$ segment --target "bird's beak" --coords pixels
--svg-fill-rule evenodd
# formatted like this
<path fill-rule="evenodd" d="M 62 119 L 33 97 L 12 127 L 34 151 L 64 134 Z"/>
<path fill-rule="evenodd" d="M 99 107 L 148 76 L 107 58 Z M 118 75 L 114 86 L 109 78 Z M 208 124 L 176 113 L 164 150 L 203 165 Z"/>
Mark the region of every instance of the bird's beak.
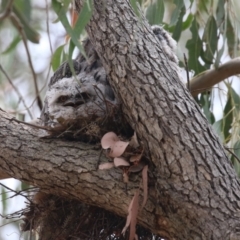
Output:
<path fill-rule="evenodd" d="M 63 105 L 64 106 L 78 107 L 79 106 L 85 103 L 84 99 L 70 99 L 66 101 Z"/>

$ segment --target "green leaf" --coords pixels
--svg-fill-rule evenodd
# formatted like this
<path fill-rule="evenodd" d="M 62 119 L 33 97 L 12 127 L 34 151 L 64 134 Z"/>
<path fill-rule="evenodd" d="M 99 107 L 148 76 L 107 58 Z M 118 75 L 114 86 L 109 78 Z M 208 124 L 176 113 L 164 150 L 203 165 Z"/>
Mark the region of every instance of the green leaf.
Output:
<path fill-rule="evenodd" d="M 189 28 L 194 18 L 193 14 L 190 13 L 187 18 L 186 21 L 185 20 L 182 24 L 182 31 L 183 31 Z"/>
<path fill-rule="evenodd" d="M 185 14 L 186 10 L 184 5 L 181 9 L 181 11 L 177 22 L 174 30 L 173 33 L 172 37 L 178 42 L 180 38 L 182 31 L 183 18 Z"/>
<path fill-rule="evenodd" d="M 53 71 L 55 72 L 61 64 L 62 63 L 61 58 L 62 53 L 64 49 L 65 44 L 60 46 L 59 46 L 54 53 L 52 57 L 51 64 Z"/>
<path fill-rule="evenodd" d="M 233 103 L 233 104 L 235 108 L 238 113 L 240 112 L 240 97 L 236 92 L 231 86 L 231 85 L 228 84 L 227 86 L 229 90 L 229 93 L 232 99 Z"/>
<path fill-rule="evenodd" d="M 27 39 L 34 43 L 39 43 L 40 36 L 37 31 L 33 29 L 30 25 L 28 20 L 25 17 L 23 13 L 18 10 L 14 5 L 12 11 L 14 12 L 21 23 L 23 27 L 23 29 L 26 35 Z M 12 21 L 16 28 L 18 29 L 19 27 L 17 23 L 13 21 Z"/>
<path fill-rule="evenodd" d="M 208 9 L 209 0 L 201 0 L 203 1 L 198 1 L 198 9 L 201 11 L 205 11 L 208 15 L 209 13 L 209 7 Z"/>
<path fill-rule="evenodd" d="M 237 142 L 235 143 L 233 149 L 234 147 L 234 153 L 238 158 L 239 159 L 240 159 L 240 140 L 237 140 L 239 141 L 235 141 Z M 239 177 L 240 173 L 240 165 L 238 161 L 238 160 L 237 160 L 234 158 L 232 158 L 233 160 L 234 167 Z"/>
<path fill-rule="evenodd" d="M 2 13 L 6 10 L 5 9 L 8 4 L 8 1 L 10 0 L 2 0 L 0 4 L 1 4 L 0 13 Z"/>
<path fill-rule="evenodd" d="M 207 63 L 212 63 L 213 61 L 214 55 L 216 51 L 218 43 L 217 29 L 217 25 L 214 17 L 212 16 L 211 15 L 208 19 L 204 32 L 202 40 L 206 43 L 206 49 L 204 52 L 204 56 L 203 60 L 206 60 Z"/>
<path fill-rule="evenodd" d="M 225 48 L 225 45 L 224 42 L 220 50 L 218 52 L 217 50 L 217 54 L 214 64 L 215 68 L 219 68 L 220 62 L 224 52 Z"/>
<path fill-rule="evenodd" d="M 221 119 L 219 120 L 215 122 L 214 122 L 212 126 L 215 132 L 219 137 L 221 140 L 221 142 L 225 142 L 224 139 L 225 141 L 224 135 L 222 130 L 223 120 Z"/>
<path fill-rule="evenodd" d="M 205 65 L 206 69 L 209 69 L 212 63 L 212 61 L 205 57 L 205 52 L 202 48 L 201 51 L 200 55 L 205 64 L 204 67 Z"/>
<path fill-rule="evenodd" d="M 210 111 L 211 105 L 211 98 L 209 93 L 202 93 L 200 99 L 200 103 L 203 110 L 204 114 L 209 122 L 209 123 L 213 124 L 215 122 L 215 118 L 211 110 Z"/>
<path fill-rule="evenodd" d="M 228 91 L 228 95 L 227 102 L 224 109 L 223 113 L 222 126 L 224 137 L 226 144 L 230 139 L 231 135 L 230 131 L 233 120 L 233 107 L 234 109 L 233 103 L 231 97 L 231 96 Z"/>
<path fill-rule="evenodd" d="M 22 14 L 28 22 L 31 20 L 31 14 L 32 8 L 30 0 L 14 0 L 13 5 L 14 3 L 14 8 L 15 6 L 17 10 L 22 13 Z"/>
<path fill-rule="evenodd" d="M 217 25 L 219 28 L 221 24 L 224 23 L 225 13 L 225 0 L 219 0 L 218 3 L 216 13 L 216 17 Z"/>
<path fill-rule="evenodd" d="M 236 142 L 234 146 L 234 152 L 240 160 L 240 140 L 239 140 L 237 141 Z"/>
<path fill-rule="evenodd" d="M 18 36 L 16 36 L 6 49 L 3 53 L 2 51 L 2 54 L 7 54 L 11 52 L 11 51 L 15 49 L 15 48 L 21 40 L 21 38 L 18 34 Z"/>
<path fill-rule="evenodd" d="M 68 63 L 70 68 L 73 75 L 76 76 L 75 69 L 74 71 L 72 56 L 75 46 L 72 40 L 70 40 L 68 55 Z"/>
<path fill-rule="evenodd" d="M 199 57 L 201 53 L 202 49 L 202 42 L 198 34 L 199 28 L 199 26 L 196 20 L 197 19 L 194 19 L 190 28 L 191 34 L 192 32 L 192 37 L 191 39 L 187 41 L 186 48 L 187 46 L 189 56 L 188 61 L 188 63 L 189 69 L 193 70 L 195 73 L 195 75 L 206 70 L 204 66 L 201 65 L 199 61 Z"/>
<path fill-rule="evenodd" d="M 75 34 L 79 37 L 80 35 L 83 31 L 88 22 L 89 22 L 92 15 L 93 5 L 93 1 L 91 0 L 87 0 L 84 5 L 80 13 L 77 21 L 75 25 L 74 30 Z"/>
<path fill-rule="evenodd" d="M 73 30 L 69 23 L 66 14 L 66 6 L 62 3 L 61 3 L 56 0 L 52 0 L 52 4 L 53 8 L 57 15 L 59 19 L 63 25 L 65 29 L 71 38 L 71 39 L 75 46 L 77 46 L 82 53 L 84 54 L 84 52 L 83 48 L 78 39 L 79 39 L 80 34 L 83 30 L 86 25 L 90 19 L 91 17 L 93 6 L 93 1 L 91 0 L 87 0 L 85 1 L 81 12 L 78 18 L 75 28 Z M 90 9 L 89 7 L 90 5 Z"/>
<path fill-rule="evenodd" d="M 227 42 L 228 48 L 228 52 L 231 57 L 234 57 L 235 49 L 236 41 L 235 43 L 236 36 L 231 22 L 228 16 L 227 21 L 227 27 L 226 32 Z"/>
<path fill-rule="evenodd" d="M 130 0 L 130 3 L 135 13 L 138 17 L 140 16 L 139 7 L 138 9 L 137 1 L 135 0 Z"/>
<path fill-rule="evenodd" d="M 174 5 L 175 3 L 176 7 L 173 12 L 172 15 L 171 19 L 170 26 L 175 26 L 178 20 L 181 13 L 183 7 L 185 8 L 183 0 L 174 0 Z"/>
<path fill-rule="evenodd" d="M 148 20 L 150 24 L 150 25 L 161 24 L 163 20 L 164 12 L 165 8 L 164 5 L 164 1 L 162 0 L 157 0 L 148 7 L 146 13 L 146 17 Z"/>

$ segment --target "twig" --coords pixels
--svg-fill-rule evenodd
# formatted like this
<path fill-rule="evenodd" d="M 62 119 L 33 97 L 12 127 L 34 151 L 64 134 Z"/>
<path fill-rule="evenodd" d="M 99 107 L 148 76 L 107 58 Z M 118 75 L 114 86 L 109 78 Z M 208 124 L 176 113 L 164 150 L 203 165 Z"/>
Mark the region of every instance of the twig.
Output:
<path fill-rule="evenodd" d="M 240 160 L 236 154 L 231 151 L 228 147 L 224 146 L 225 149 L 236 158 L 236 159 L 240 164 Z"/>
<path fill-rule="evenodd" d="M 44 84 L 40 90 L 39 92 L 41 93 L 46 86 L 48 82 L 49 77 L 51 70 L 51 66 L 49 66 L 48 71 L 46 78 L 46 80 Z M 33 105 L 37 99 L 37 98 L 36 96 L 30 105 L 29 108 L 33 106 Z"/>
<path fill-rule="evenodd" d="M 32 120 L 33 118 L 33 117 L 23 98 L 21 94 L 18 90 L 16 86 L 15 86 L 6 72 L 3 68 L 1 64 L 0 65 L 0 69 L 3 73 L 13 88 L 17 94 L 20 100 L 21 101 L 22 101 L 24 106 L 28 113 L 31 118 Z"/>
<path fill-rule="evenodd" d="M 1 186 L 13 192 L 14 193 L 16 194 L 13 196 L 19 195 L 26 198 L 30 203 L 34 203 L 30 200 L 32 199 L 30 199 L 19 191 L 16 191 L 12 189 L 1 183 L 0 184 Z"/>
<path fill-rule="evenodd" d="M 6 18 L 11 14 L 12 10 L 12 5 L 14 0 L 9 0 L 8 2 L 8 6 L 7 4 L 5 11 L 1 14 L 0 15 L 0 21 L 4 20 L 4 18 Z"/>
<path fill-rule="evenodd" d="M 23 219 L 18 219 L 16 220 L 2 224 L 1 226 L 0 224 L 0 228 L 12 223 L 14 223 L 18 221 L 21 221 Z M 6 219 L 10 219 L 11 218 L 7 218 L 0 214 L 1 217 Z"/>
<path fill-rule="evenodd" d="M 45 0 L 46 6 L 46 20 L 47 32 L 49 43 L 51 53 L 53 56 L 53 51 L 51 41 L 50 35 L 49 24 L 49 13 L 48 2 L 49 1 Z"/>
<path fill-rule="evenodd" d="M 87 124 L 77 131 L 74 135 L 75 136 L 76 136 L 86 128 L 92 124 L 97 122 L 96 121 L 92 121 L 94 122 L 89 122 L 91 123 Z"/>
<path fill-rule="evenodd" d="M 22 38 L 26 51 L 30 68 L 33 76 L 35 91 L 38 105 L 40 109 L 41 111 L 42 109 L 42 102 L 39 93 L 37 82 L 37 77 L 35 72 L 33 66 L 30 54 L 27 43 L 27 39 L 24 30 L 23 32 L 23 27 L 21 23 L 19 21 L 15 14 L 12 13 L 10 17 L 11 19 L 15 24 L 16 27 L 17 25 L 17 28 Z"/>
<path fill-rule="evenodd" d="M 18 190 L 16 194 L 10 197 L 11 198 L 15 197 L 17 195 L 21 195 L 20 193 L 25 193 L 29 195 L 29 193 L 33 193 L 34 194 L 39 191 L 39 188 L 35 187 L 30 187 L 19 191 Z M 26 196 L 24 195 L 22 195 L 22 196 Z"/>
<path fill-rule="evenodd" d="M 188 63 L 185 53 L 184 55 L 185 69 L 186 70 L 187 80 L 188 89 L 191 93 L 190 87 L 190 83 L 189 72 Z"/>
<path fill-rule="evenodd" d="M 101 90 L 100 90 L 96 84 L 93 84 L 93 86 L 98 97 L 103 101 L 104 101 L 106 108 L 106 114 L 108 114 L 109 110 L 108 112 L 108 107 L 106 99 L 104 95 Z M 96 90 L 98 90 L 102 97 L 102 100 L 101 98 Z"/>
<path fill-rule="evenodd" d="M 14 118 L 7 118 L 8 120 L 13 121 L 18 123 L 22 123 L 22 124 L 36 128 L 45 130 L 50 131 L 51 129 L 47 127 L 37 125 L 29 123 L 22 121 L 19 120 L 13 117 Z"/>
<path fill-rule="evenodd" d="M 71 133 L 70 130 L 73 126 L 74 127 L 75 124 L 70 125 L 66 130 L 65 130 L 56 137 L 59 138 L 65 134 L 67 133 Z M 74 133 L 74 135 L 75 135 L 75 134 Z"/>

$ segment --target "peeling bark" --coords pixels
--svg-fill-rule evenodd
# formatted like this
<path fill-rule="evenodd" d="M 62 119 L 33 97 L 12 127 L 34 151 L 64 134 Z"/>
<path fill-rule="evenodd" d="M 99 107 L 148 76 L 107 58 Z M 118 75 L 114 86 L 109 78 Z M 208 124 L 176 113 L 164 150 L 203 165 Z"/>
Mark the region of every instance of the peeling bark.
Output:
<path fill-rule="evenodd" d="M 149 26 L 144 19 L 139 20 L 135 15 L 128 0 L 95 0 L 93 17 L 87 28 L 89 36 L 100 56 L 106 70 L 110 77 L 110 81 L 123 105 L 124 112 L 149 156 L 154 167 L 149 170 L 155 185 L 148 190 L 150 195 L 146 206 L 138 218 L 138 222 L 152 231 L 168 239 L 232 239 L 239 239 L 240 201 L 240 184 L 232 165 L 227 157 L 219 140 L 188 91 L 178 78 L 177 67 L 170 64 L 164 53 L 164 49 L 158 43 Z M 0 169 L 14 177 L 34 184 L 49 192 L 66 197 L 80 200 L 86 203 L 96 205 L 123 216 L 127 211 L 127 206 L 138 184 L 137 175 L 132 178 L 129 185 L 129 197 L 125 193 L 120 171 L 114 169 L 103 171 L 96 171 L 95 169 L 100 150 L 96 147 L 76 142 L 69 142 L 56 139 L 40 139 L 36 131 L 21 124 L 17 124 L 4 112 L 0 111 L 1 118 L 0 125 Z M 76 0 L 76 4 L 79 11 L 83 1 Z"/>

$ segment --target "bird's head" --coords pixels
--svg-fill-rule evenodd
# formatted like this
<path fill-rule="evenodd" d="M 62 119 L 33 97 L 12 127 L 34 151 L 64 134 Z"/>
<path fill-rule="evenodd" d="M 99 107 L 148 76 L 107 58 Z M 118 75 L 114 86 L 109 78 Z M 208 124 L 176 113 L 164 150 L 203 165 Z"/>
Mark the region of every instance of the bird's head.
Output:
<path fill-rule="evenodd" d="M 67 123 L 68 127 L 71 122 L 75 122 L 79 119 L 91 120 L 98 117 L 102 117 L 106 116 L 108 111 L 107 107 L 109 104 L 116 105 L 117 103 L 113 92 L 107 81 L 105 72 L 100 73 L 99 70 L 97 74 L 90 74 L 85 72 L 81 72 L 76 76 L 72 76 L 69 78 L 63 78 L 59 80 L 49 87 L 49 89 L 46 94 L 45 105 L 43 113 L 45 116 L 45 125 L 52 126 L 59 123 L 63 125 Z M 101 76 L 99 78 L 99 73 Z"/>

